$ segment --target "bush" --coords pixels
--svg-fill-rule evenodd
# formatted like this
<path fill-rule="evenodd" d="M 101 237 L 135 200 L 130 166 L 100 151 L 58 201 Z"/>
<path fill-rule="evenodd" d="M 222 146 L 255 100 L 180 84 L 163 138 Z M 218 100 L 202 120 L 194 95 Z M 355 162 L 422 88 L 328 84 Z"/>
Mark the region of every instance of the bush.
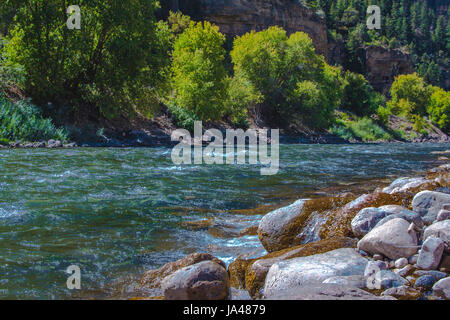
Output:
<path fill-rule="evenodd" d="M 432 122 L 437 123 L 438 127 L 442 129 L 448 133 L 450 130 L 450 94 L 449 92 L 437 87 L 433 87 L 433 93 L 431 94 L 430 101 L 427 107 L 427 111 Z"/>
<path fill-rule="evenodd" d="M 225 39 L 224 35 L 220 33 L 218 27 L 211 24 L 208 22 L 193 23 L 177 38 L 174 44 L 173 60 L 172 64 L 174 96 L 172 104 L 188 112 L 194 114 L 201 120 L 216 120 L 221 118 L 225 111 L 224 106 L 227 91 L 226 72 L 223 64 L 225 52 L 223 46 Z"/>
<path fill-rule="evenodd" d="M 344 78 L 344 84 L 342 102 L 342 107 L 343 109 L 354 113 L 359 116 L 375 114 L 379 106 L 383 104 L 383 99 L 381 95 L 373 91 L 373 89 L 363 75 L 354 73 L 347 71 Z"/>
<path fill-rule="evenodd" d="M 415 73 L 413 74 L 405 75 L 401 75 L 395 78 L 395 80 L 390 90 L 392 99 L 390 102 L 390 108 L 394 114 L 399 114 L 401 113 L 406 114 L 425 115 L 431 92 L 429 86 L 427 86 L 424 80 Z"/>
<path fill-rule="evenodd" d="M 392 136 L 375 123 L 372 119 L 366 117 L 360 118 L 351 119 L 348 115 L 341 113 L 335 124 L 330 131 L 334 134 L 343 138 L 347 140 L 357 140 L 365 142 L 374 141 L 384 141 L 392 139 Z"/>
<path fill-rule="evenodd" d="M 26 101 L 21 101 L 17 103 L 14 103 L 8 100 L 2 95 L 0 95 L 0 140 L 4 142 L 15 141 L 34 141 L 54 139 L 63 141 L 67 141 L 67 134 L 65 130 L 61 128 L 56 128 L 50 119 L 44 119 L 37 108 L 33 105 Z"/>

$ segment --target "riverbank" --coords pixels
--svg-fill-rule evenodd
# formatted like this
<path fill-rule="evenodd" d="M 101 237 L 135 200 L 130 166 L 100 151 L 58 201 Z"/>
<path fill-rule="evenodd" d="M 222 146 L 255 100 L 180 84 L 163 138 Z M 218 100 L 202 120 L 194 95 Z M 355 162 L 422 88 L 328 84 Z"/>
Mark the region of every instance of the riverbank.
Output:
<path fill-rule="evenodd" d="M 426 172 L 423 176 L 397 179 L 389 185 L 359 196 L 349 193 L 313 199 L 301 199 L 288 206 L 270 212 L 261 219 L 256 232 L 267 253 L 263 255 L 257 253 L 241 255 L 226 267 L 224 262 L 210 254 L 196 253 L 174 262 L 168 263 L 159 269 L 147 271 L 141 281 L 141 294 L 152 292 L 154 298 L 177 299 L 290 299 L 296 300 L 311 299 L 361 299 L 365 300 L 392 299 L 408 300 L 425 299 L 429 300 L 450 299 L 450 233 L 450 164 L 444 164 Z M 437 156 L 448 152 L 436 152 Z"/>

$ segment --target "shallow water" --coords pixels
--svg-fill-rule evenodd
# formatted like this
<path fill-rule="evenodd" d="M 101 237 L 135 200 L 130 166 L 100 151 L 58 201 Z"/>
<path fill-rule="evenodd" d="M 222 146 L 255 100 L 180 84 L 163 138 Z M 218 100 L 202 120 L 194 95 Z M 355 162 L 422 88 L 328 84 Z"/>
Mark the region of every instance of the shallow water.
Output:
<path fill-rule="evenodd" d="M 359 187 L 373 189 L 380 181 L 364 184 L 368 180 L 388 178 L 385 183 L 397 177 L 426 169 L 436 164 L 437 155 L 430 155 L 431 151 L 450 149 L 450 144 L 376 144 L 370 145 L 281 145 L 280 150 L 280 172 L 273 176 L 260 176 L 260 167 L 247 165 L 205 165 L 175 166 L 171 161 L 169 148 L 132 148 L 128 149 L 88 148 L 56 150 L 42 149 L 16 149 L 0 150 L 0 298 L 55 299 L 87 297 L 101 298 L 133 296 L 133 283 L 146 269 L 155 268 L 192 252 L 205 251 L 220 257 L 229 263 L 237 254 L 261 248 L 256 236 L 239 236 L 239 231 L 256 224 L 263 214 L 298 198 L 318 195 L 326 188 L 326 194 Z M 80 265 L 82 276 L 82 291 L 67 290 L 65 269 L 72 264 Z M 191 223 L 202 219 L 210 219 L 202 225 Z"/>

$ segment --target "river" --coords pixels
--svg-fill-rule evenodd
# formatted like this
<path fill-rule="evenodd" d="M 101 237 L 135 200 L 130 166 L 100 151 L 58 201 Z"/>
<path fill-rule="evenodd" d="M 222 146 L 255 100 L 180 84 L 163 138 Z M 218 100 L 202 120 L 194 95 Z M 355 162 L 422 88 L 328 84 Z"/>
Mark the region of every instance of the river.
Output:
<path fill-rule="evenodd" d="M 408 176 L 436 165 L 437 156 L 430 152 L 450 149 L 450 144 L 391 144 L 313 145 L 290 144 L 280 146 L 280 172 L 275 176 L 260 176 L 260 167 L 248 165 L 201 165 L 175 166 L 170 159 L 171 148 L 139 148 L 9 149 L 0 150 L 0 299 L 10 298 L 35 299 L 98 298 L 126 298 L 132 296 L 136 282 L 145 270 L 157 267 L 196 251 L 205 251 L 217 256 L 229 263 L 239 254 L 261 248 L 256 235 L 239 235 L 243 229 L 256 225 L 263 214 L 299 198 L 316 196 L 349 190 L 370 190 L 403 175 Z M 68 290 L 66 268 L 70 265 L 78 265 L 81 270 L 82 290 Z"/>

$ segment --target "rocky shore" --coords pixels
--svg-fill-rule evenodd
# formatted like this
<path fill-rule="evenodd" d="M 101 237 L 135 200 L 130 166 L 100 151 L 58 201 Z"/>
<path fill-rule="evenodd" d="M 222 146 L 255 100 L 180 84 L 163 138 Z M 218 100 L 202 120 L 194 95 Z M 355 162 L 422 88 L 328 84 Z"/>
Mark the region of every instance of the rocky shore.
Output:
<path fill-rule="evenodd" d="M 427 172 L 424 176 L 399 178 L 388 186 L 360 196 L 349 193 L 315 199 L 301 199 L 288 206 L 270 212 L 261 219 L 257 232 L 260 241 L 268 253 L 262 256 L 248 255 L 238 256 L 227 268 L 223 261 L 207 253 L 195 253 L 165 265 L 158 269 L 145 272 L 140 283 L 142 297 L 148 299 L 193 299 L 210 300 L 227 299 L 354 300 L 418 300 L 450 300 L 450 164 L 444 164 Z"/>

